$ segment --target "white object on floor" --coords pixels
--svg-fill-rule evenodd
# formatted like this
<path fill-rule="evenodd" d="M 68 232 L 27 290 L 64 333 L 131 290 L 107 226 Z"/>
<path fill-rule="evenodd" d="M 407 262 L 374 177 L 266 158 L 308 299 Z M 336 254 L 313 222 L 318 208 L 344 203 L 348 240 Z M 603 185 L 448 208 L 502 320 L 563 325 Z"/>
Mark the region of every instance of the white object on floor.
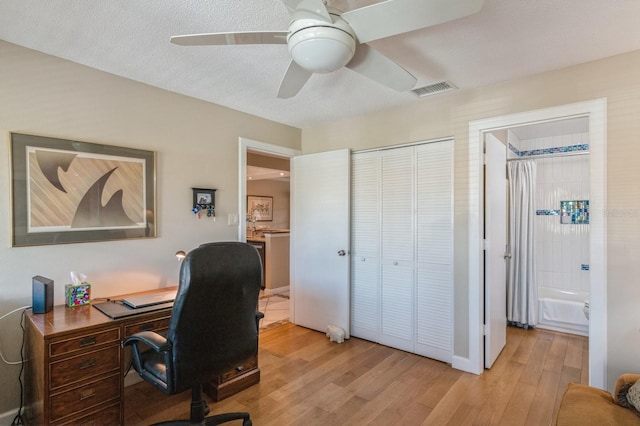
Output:
<path fill-rule="evenodd" d="M 335 343 L 340 343 L 344 342 L 345 336 L 345 330 L 338 326 L 334 325 L 328 325 L 326 334 L 328 338 L 329 336 L 330 341 L 337 342 Z"/>

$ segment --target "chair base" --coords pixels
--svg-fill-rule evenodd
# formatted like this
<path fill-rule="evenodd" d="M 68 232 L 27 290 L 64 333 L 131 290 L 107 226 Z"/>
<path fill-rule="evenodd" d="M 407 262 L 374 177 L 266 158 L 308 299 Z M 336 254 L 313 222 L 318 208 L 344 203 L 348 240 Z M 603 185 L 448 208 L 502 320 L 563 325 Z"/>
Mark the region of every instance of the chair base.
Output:
<path fill-rule="evenodd" d="M 214 426 L 219 425 L 230 421 L 239 420 L 243 420 L 243 426 L 252 426 L 249 413 L 243 412 L 236 412 L 232 413 L 224 413 L 206 417 L 202 422 L 193 422 L 186 420 L 178 420 L 164 422 L 153 424 L 159 426 L 161 425 L 166 426 L 170 425 L 175 426 L 201 425 Z"/>
<path fill-rule="evenodd" d="M 192 394 L 190 418 L 189 420 L 177 420 L 158 423 L 154 425 L 162 425 L 166 426 L 171 425 L 175 426 L 182 425 L 206 425 L 213 426 L 236 420 L 243 420 L 243 426 L 252 426 L 249 413 L 245 412 L 241 412 L 223 413 L 207 417 L 204 417 L 211 411 L 202 397 L 202 385 L 199 385 L 192 388 Z"/>

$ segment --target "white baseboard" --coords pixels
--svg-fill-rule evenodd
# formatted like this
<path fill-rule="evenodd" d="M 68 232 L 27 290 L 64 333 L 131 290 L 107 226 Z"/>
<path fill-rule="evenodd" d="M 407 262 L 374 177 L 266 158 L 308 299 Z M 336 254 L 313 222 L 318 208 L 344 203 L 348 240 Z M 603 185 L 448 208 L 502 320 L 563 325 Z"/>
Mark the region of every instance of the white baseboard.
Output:
<path fill-rule="evenodd" d="M 11 424 L 18 412 L 18 408 L 11 410 L 4 413 L 0 413 L 0 425 L 11 425 Z"/>
<path fill-rule="evenodd" d="M 282 286 L 284 287 L 280 287 L 271 289 L 264 289 L 263 292 L 265 296 L 269 296 L 278 294 L 283 293 L 289 292 L 289 286 Z"/>

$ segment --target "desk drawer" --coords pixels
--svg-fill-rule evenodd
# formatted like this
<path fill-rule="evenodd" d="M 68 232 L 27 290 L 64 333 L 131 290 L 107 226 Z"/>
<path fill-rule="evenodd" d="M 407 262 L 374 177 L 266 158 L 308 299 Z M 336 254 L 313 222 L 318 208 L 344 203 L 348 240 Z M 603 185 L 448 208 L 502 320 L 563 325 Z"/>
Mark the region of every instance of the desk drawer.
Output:
<path fill-rule="evenodd" d="M 58 423 L 56 421 L 55 425 L 92 426 L 102 426 L 119 425 L 121 424 L 120 417 L 120 403 L 117 403 L 98 410 L 81 417 L 75 417 L 73 416 Z"/>
<path fill-rule="evenodd" d="M 98 331 L 93 333 L 74 337 L 66 340 L 55 341 L 49 345 L 50 356 L 53 357 L 71 354 L 78 351 L 83 351 L 92 350 L 97 346 L 113 342 L 118 342 L 121 340 L 120 333 L 120 327 Z"/>
<path fill-rule="evenodd" d="M 93 378 L 100 374 L 107 373 L 111 371 L 120 371 L 120 347 L 118 345 L 74 357 L 51 363 L 50 368 L 50 389 L 55 389 L 81 380 Z"/>
<path fill-rule="evenodd" d="M 168 329 L 170 320 L 170 316 L 158 318 L 142 322 L 131 324 L 125 326 L 125 338 L 142 331 L 152 331 L 159 332 Z"/>
<path fill-rule="evenodd" d="M 257 357 L 254 358 L 238 366 L 231 370 L 224 373 L 217 378 L 217 383 L 223 383 L 231 380 L 236 377 L 241 375 L 253 369 L 256 369 L 258 365 L 257 361 Z"/>
<path fill-rule="evenodd" d="M 51 415 L 52 421 L 56 421 L 62 417 L 88 409 L 113 399 L 119 401 L 120 393 L 120 377 L 118 373 L 101 380 L 84 384 L 79 387 L 56 395 L 52 395 L 50 399 L 51 407 Z"/>

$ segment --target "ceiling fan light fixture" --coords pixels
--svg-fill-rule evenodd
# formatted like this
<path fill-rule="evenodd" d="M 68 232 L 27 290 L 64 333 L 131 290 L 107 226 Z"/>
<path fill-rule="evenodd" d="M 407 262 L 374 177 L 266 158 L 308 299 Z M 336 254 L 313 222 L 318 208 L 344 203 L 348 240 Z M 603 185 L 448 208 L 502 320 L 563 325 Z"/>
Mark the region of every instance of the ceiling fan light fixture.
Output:
<path fill-rule="evenodd" d="M 352 58 L 355 52 L 356 44 L 352 31 L 344 21 L 338 20 L 333 26 L 329 26 L 325 23 L 318 24 L 314 22 L 310 23 L 299 20 L 292 24 L 287 44 L 293 60 L 302 68 L 313 73 L 327 73 L 335 71 L 345 66 Z"/>
<path fill-rule="evenodd" d="M 326 4 L 331 0 L 281 0 L 291 17 L 287 31 L 247 31 L 194 34 L 170 37 L 172 43 L 187 46 L 249 44 L 253 45 L 276 44 L 287 44 L 291 59 L 282 79 L 277 94 L 280 99 L 295 97 L 314 73 L 330 73 L 344 67 L 387 87 L 400 92 L 408 91 L 415 86 L 417 79 L 398 63 L 368 45 L 369 42 L 426 28 L 476 13 L 481 9 L 485 0 L 387 0 L 343 12 Z M 422 88 L 414 92 L 420 96 L 434 93 L 433 88 Z M 438 87 L 434 92 L 443 91 Z"/>

